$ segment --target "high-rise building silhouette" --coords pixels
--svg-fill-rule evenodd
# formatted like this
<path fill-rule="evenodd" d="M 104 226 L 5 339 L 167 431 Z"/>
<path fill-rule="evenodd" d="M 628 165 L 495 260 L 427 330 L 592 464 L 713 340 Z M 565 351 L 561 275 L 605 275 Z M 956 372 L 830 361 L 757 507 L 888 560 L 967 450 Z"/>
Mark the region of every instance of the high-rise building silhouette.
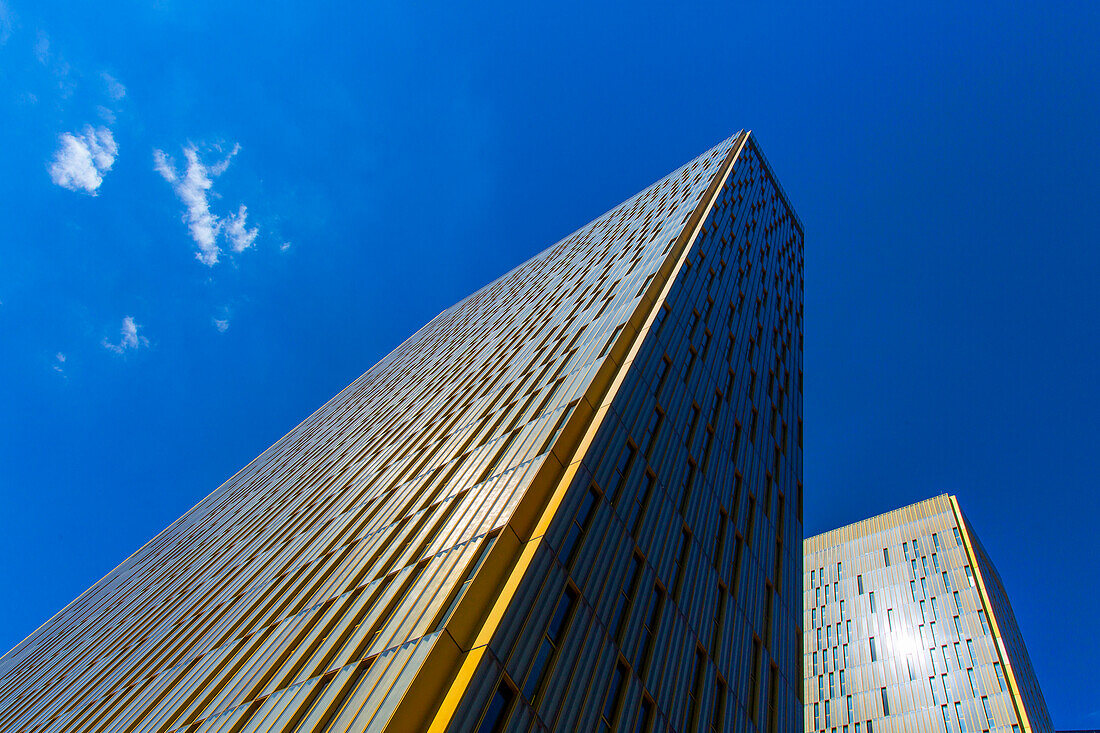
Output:
<path fill-rule="evenodd" d="M 750 134 L 742 131 L 444 312 L 0 659 L 0 730 L 241 733 L 256 731 L 688 730 L 793 731 L 801 725 L 798 558 L 801 549 L 802 229 Z"/>
<path fill-rule="evenodd" d="M 1054 733 L 1051 721 L 1001 579 L 954 496 L 942 495 L 804 540 L 804 610 L 805 730 L 856 733 Z"/>

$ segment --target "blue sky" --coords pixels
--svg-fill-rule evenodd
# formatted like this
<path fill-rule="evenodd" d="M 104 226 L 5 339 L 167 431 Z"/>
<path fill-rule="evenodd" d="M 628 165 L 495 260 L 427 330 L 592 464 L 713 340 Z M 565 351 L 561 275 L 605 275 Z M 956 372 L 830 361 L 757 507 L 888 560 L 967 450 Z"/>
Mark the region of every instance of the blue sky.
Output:
<path fill-rule="evenodd" d="M 441 310 L 743 126 L 754 130 L 806 226 L 805 530 L 812 534 L 944 491 L 956 492 L 1004 578 L 1055 723 L 1060 728 L 1100 726 L 1095 525 L 1100 517 L 1096 293 L 1100 264 L 1096 210 L 1100 184 L 1100 5 L 1090 3 L 997 4 L 995 12 L 953 4 L 767 4 L 767 11 L 725 3 L 672 10 L 667 4 L 421 4 L 158 2 L 86 3 L 0 0 L 0 195 L 7 224 L 0 240 L 0 558 L 0 649 L 14 644 Z"/>

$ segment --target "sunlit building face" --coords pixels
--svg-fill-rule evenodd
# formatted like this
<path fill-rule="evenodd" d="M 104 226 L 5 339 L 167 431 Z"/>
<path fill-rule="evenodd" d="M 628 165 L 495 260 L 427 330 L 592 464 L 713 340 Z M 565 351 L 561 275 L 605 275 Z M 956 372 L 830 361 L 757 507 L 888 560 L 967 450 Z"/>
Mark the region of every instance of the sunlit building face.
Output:
<path fill-rule="evenodd" d="M 804 540 L 804 730 L 850 733 L 945 733 L 1053 733 L 1050 718 L 1001 580 L 953 496 L 943 495 Z M 827 683 L 835 675 L 846 681 L 838 689 Z M 819 593 L 822 588 L 833 588 L 831 595 Z"/>

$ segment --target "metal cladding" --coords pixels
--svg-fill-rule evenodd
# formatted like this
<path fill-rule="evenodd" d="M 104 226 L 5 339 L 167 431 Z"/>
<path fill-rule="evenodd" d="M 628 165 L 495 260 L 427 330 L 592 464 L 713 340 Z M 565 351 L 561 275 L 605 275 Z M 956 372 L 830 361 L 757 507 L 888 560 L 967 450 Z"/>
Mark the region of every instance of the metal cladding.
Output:
<path fill-rule="evenodd" d="M 872 733 L 889 731 L 951 733 L 1053 733 L 1051 720 L 1001 580 L 953 496 L 943 495 L 804 540 L 804 609 L 805 731 Z"/>
<path fill-rule="evenodd" d="M 436 317 L 371 369 L 0 659 L 0 731 L 195 732 L 425 730 L 796 730 L 799 718 L 797 554 L 801 540 L 802 230 L 751 135 L 742 131 Z"/>

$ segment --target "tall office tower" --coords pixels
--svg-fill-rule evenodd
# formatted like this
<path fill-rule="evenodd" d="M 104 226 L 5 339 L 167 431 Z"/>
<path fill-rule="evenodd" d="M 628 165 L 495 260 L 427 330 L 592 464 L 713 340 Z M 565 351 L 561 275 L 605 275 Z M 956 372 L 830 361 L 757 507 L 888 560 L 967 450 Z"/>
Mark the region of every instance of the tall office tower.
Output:
<path fill-rule="evenodd" d="M 1054 733 L 1047 709 L 1001 580 L 954 496 L 942 495 L 804 540 L 804 730 L 856 733 L 979 733 Z"/>
<path fill-rule="evenodd" d="M 138 732 L 660 730 L 794 731 L 800 726 L 798 553 L 801 540 L 801 418 L 802 230 L 753 140 L 741 132 L 439 315 L 374 367 L 35 632 L 0 661 L 0 730 Z"/>

